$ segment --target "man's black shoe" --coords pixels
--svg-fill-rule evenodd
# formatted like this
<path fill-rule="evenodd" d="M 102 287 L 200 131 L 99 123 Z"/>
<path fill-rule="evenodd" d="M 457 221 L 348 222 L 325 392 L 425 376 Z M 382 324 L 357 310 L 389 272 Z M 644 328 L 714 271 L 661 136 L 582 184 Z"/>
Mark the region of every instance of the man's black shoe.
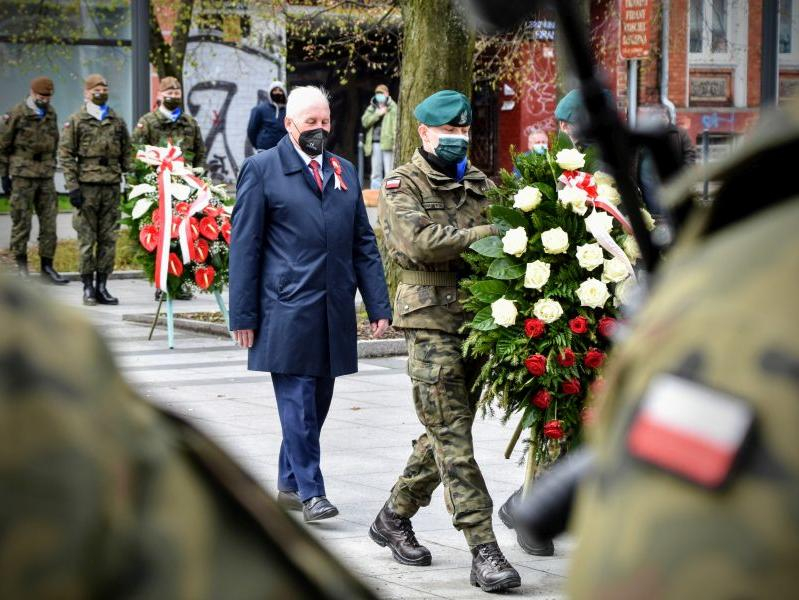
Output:
<path fill-rule="evenodd" d="M 277 501 L 279 505 L 288 510 L 295 510 L 299 511 L 303 510 L 303 504 L 299 497 L 297 491 L 280 491 L 279 489 L 277 496 Z"/>
<path fill-rule="evenodd" d="M 119 300 L 108 292 L 106 285 L 108 274 L 102 274 L 98 272 L 97 276 L 96 299 L 99 304 L 110 305 L 115 305 L 119 304 Z"/>
<path fill-rule="evenodd" d="M 46 258 L 42 257 L 40 260 L 41 267 L 40 272 L 42 278 L 47 278 L 52 283 L 56 285 L 63 285 L 68 284 L 68 280 L 63 277 L 57 272 L 53 266 L 53 258 Z"/>
<path fill-rule="evenodd" d="M 16 255 L 15 259 L 17 270 L 18 275 L 24 278 L 29 277 L 28 264 L 28 260 L 27 255 Z"/>
<path fill-rule="evenodd" d="M 330 518 L 339 514 L 338 509 L 323 496 L 318 496 L 303 502 L 303 517 L 306 522 L 312 522 Z"/>
<path fill-rule="evenodd" d="M 369 533 L 371 539 L 381 547 L 389 546 L 395 560 L 402 564 L 414 566 L 427 566 L 431 564 L 431 553 L 427 548 L 419 544 L 416 538 L 409 518 L 402 517 L 390 510 L 387 503 L 381 510 L 370 528 Z"/>
<path fill-rule="evenodd" d="M 526 553 L 537 556 L 552 556 L 554 553 L 554 542 L 550 539 L 542 539 L 534 536 L 528 532 L 516 529 L 514 514 L 520 500 L 523 488 L 520 488 L 513 493 L 499 509 L 498 514 L 501 520 L 508 528 L 516 530 L 517 543 Z"/>
<path fill-rule="evenodd" d="M 519 574 L 507 561 L 498 546 L 496 542 L 478 545 L 471 550 L 473 557 L 470 579 L 471 586 L 479 586 L 484 592 L 496 592 L 502 591 L 521 586 L 521 579 Z"/>
<path fill-rule="evenodd" d="M 96 295 L 96 291 L 94 287 L 94 278 L 93 274 L 82 274 L 81 279 L 84 285 L 83 292 L 83 304 L 89 306 L 93 306 L 97 304 Z"/>

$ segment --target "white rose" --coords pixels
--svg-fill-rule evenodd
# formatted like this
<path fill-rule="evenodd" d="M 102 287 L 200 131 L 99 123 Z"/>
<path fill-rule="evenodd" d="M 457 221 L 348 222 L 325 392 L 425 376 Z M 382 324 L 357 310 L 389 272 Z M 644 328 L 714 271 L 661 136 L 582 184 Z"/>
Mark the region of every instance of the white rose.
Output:
<path fill-rule="evenodd" d="M 629 278 L 617 284 L 614 291 L 615 295 L 614 305 L 618 306 L 629 304 L 637 292 L 637 283 L 633 278 Z"/>
<path fill-rule="evenodd" d="M 495 322 L 499 325 L 505 327 L 513 325 L 516 320 L 518 312 L 513 301 L 507 299 L 503 297 L 495 301 L 491 305 L 491 312 Z"/>
<path fill-rule="evenodd" d="M 604 211 L 594 210 L 585 220 L 587 229 L 589 233 L 594 226 L 599 230 L 602 231 L 610 232 L 613 226 L 613 217 Z"/>
<path fill-rule="evenodd" d="M 514 202 L 513 207 L 521 210 L 524 212 L 529 212 L 536 208 L 540 203 L 542 199 L 542 194 L 538 188 L 531 186 L 526 186 L 517 192 L 514 196 Z"/>
<path fill-rule="evenodd" d="M 550 275 L 550 264 L 538 260 L 526 265 L 526 271 L 524 281 L 524 287 L 539 290 L 548 282 Z"/>
<path fill-rule="evenodd" d="M 558 227 L 558 228 L 549 229 L 541 234 L 541 239 L 545 252 L 549 254 L 558 254 L 563 253 L 567 250 L 569 243 L 568 235 L 562 228 Z"/>
<path fill-rule="evenodd" d="M 558 191 L 558 199 L 565 207 L 570 208 L 574 212 L 580 215 L 584 215 L 587 210 L 586 200 L 588 199 L 588 195 L 586 191 L 577 187 L 567 185 Z"/>
<path fill-rule="evenodd" d="M 635 263 L 637 259 L 641 257 L 640 250 L 635 239 L 632 235 L 626 235 L 622 241 L 621 245 L 623 250 L 630 260 L 631 262 Z"/>
<path fill-rule="evenodd" d="M 597 189 L 598 200 L 607 202 L 615 206 L 619 206 L 621 199 L 620 194 L 614 186 L 605 184 L 598 184 Z"/>
<path fill-rule="evenodd" d="M 594 308 L 602 308 L 610 295 L 606 284 L 594 278 L 589 278 L 581 283 L 576 292 L 582 306 Z"/>
<path fill-rule="evenodd" d="M 503 251 L 508 254 L 519 257 L 525 252 L 527 245 L 528 238 L 524 227 L 517 227 L 508 231 L 502 239 L 503 247 Z"/>
<path fill-rule="evenodd" d="M 628 278 L 629 276 L 629 272 L 623 262 L 615 256 L 614 258 L 604 261 L 604 267 L 602 275 L 602 281 L 605 282 L 618 283 Z"/>
<path fill-rule="evenodd" d="M 646 228 L 650 231 L 654 230 L 655 226 L 655 222 L 653 218 L 649 212 L 645 209 L 641 209 L 642 217 L 644 221 Z"/>
<path fill-rule="evenodd" d="M 561 305 L 557 301 L 550 299 L 540 299 L 534 304 L 533 311 L 535 317 L 548 324 L 554 322 L 562 316 L 563 312 Z"/>
<path fill-rule="evenodd" d="M 603 264 L 604 256 L 602 249 L 599 244 L 595 243 L 578 245 L 576 255 L 579 265 L 583 268 L 590 271 L 595 269 Z"/>
<path fill-rule="evenodd" d="M 556 156 L 555 159 L 557 163 L 562 169 L 571 171 L 583 168 L 585 164 L 585 155 L 577 150 L 572 148 L 573 149 L 564 149 L 559 151 Z"/>
<path fill-rule="evenodd" d="M 597 186 L 604 185 L 615 186 L 615 180 L 610 174 L 600 171 L 596 171 L 593 175 L 595 182 Z"/>

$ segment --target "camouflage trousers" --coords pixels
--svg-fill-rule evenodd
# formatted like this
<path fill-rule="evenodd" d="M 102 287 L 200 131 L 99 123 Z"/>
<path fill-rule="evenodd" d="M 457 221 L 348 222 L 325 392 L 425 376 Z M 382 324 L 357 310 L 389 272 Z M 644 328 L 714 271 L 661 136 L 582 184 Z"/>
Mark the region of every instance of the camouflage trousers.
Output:
<path fill-rule="evenodd" d="M 57 196 L 54 184 L 53 178 L 40 178 L 14 177 L 10 201 L 10 209 L 12 224 L 10 247 L 11 252 L 16 256 L 27 255 L 27 247 L 30 235 L 32 222 L 32 214 L 36 213 L 39 224 L 39 255 L 44 258 L 53 258 L 55 253 L 57 240 L 56 227 L 56 220 L 58 211 Z"/>
<path fill-rule="evenodd" d="M 115 260 L 117 236 L 121 211 L 120 204 L 120 189 L 118 184 L 109 185 L 101 184 L 81 184 L 80 187 L 84 202 L 81 208 L 73 213 L 73 226 L 78 234 L 80 255 L 79 262 L 79 270 L 81 274 L 91 274 L 96 271 L 102 274 L 110 274 L 113 270 Z"/>
<path fill-rule="evenodd" d="M 405 331 L 409 354 L 408 371 L 412 381 L 414 406 L 425 431 L 413 444 L 413 449 L 404 471 L 392 489 L 390 503 L 393 510 L 402 516 L 410 518 L 423 506 L 429 505 L 432 493 L 443 482 L 445 502 L 456 529 L 462 530 L 470 547 L 495 541 L 491 518 L 493 505 L 482 474 L 474 456 L 472 429 L 479 394 L 468 392 L 479 369 L 463 358 L 461 351 L 463 340 L 461 336 L 433 330 L 411 329 Z"/>

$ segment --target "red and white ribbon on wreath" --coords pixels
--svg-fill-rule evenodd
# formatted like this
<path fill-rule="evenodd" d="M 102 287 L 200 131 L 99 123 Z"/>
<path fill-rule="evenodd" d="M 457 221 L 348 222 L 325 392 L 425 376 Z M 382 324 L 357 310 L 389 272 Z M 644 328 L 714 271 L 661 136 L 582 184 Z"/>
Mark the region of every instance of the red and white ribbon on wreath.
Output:
<path fill-rule="evenodd" d="M 155 282 L 158 289 L 166 290 L 168 273 L 172 224 L 172 174 L 180 176 L 186 183 L 198 190 L 197 198 L 191 205 L 186 217 L 180 224 L 179 231 L 181 249 L 184 264 L 190 261 L 190 243 L 188 229 L 190 215 L 200 211 L 208 204 L 210 193 L 206 184 L 194 174 L 185 164 L 180 148 L 169 143 L 166 147 L 146 146 L 136 154 L 138 160 L 157 167 L 159 208 L 157 225 L 160 232 L 155 264 Z"/>
<path fill-rule="evenodd" d="M 346 191 L 348 188 L 342 177 L 342 168 L 339 160 L 332 156 L 329 160 L 334 172 L 334 189 Z"/>

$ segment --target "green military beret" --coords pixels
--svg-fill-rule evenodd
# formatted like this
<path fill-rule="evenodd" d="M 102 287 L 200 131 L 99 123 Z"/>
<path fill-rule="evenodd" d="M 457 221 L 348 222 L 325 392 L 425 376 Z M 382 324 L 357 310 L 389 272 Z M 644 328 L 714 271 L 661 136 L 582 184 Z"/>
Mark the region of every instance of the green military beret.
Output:
<path fill-rule="evenodd" d="M 581 92 L 577 88 L 567 93 L 557 104 L 554 115 L 558 121 L 565 121 L 569 123 L 573 123 L 581 119 L 585 109 L 583 104 Z"/>
<path fill-rule="evenodd" d="M 457 126 L 466 126 L 471 124 L 472 114 L 470 102 L 466 96 L 458 92 L 450 90 L 442 90 L 429 96 L 415 107 L 414 114 L 418 121 L 429 126 L 440 126 L 446 124 Z"/>

